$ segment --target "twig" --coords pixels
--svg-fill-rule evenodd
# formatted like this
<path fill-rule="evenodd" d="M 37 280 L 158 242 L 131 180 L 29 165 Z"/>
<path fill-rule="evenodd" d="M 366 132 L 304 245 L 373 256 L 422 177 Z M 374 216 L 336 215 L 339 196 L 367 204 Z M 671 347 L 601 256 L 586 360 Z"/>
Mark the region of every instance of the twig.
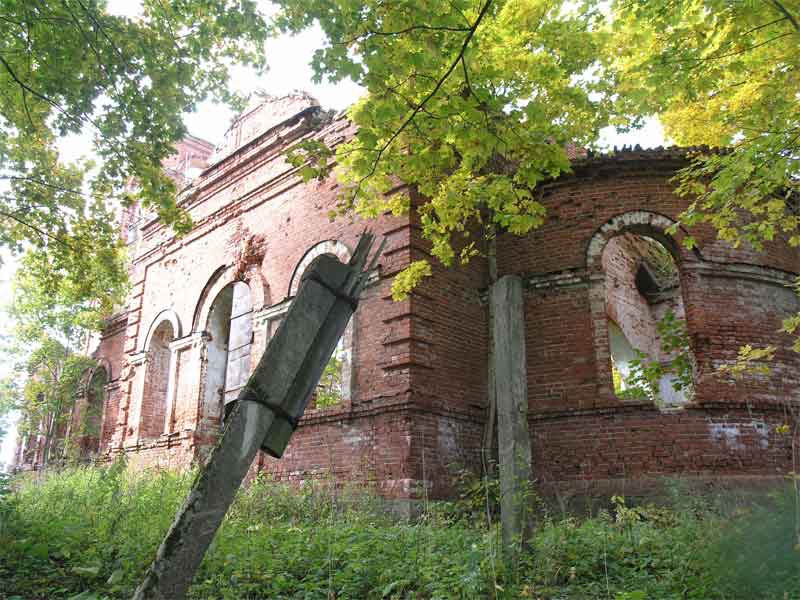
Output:
<path fill-rule="evenodd" d="M 52 235 L 32 224 L 27 222 L 14 214 L 3 211 L 0 211 L 0 216 L 4 216 L 11 219 L 24 226 L 36 232 L 42 238 L 50 239 L 63 245 L 72 251 L 76 250 L 71 245 L 57 236 Z"/>
<path fill-rule="evenodd" d="M 775 6 L 778 11 L 785 15 L 785 16 L 790 22 L 797 31 L 800 32 L 800 25 L 794 16 L 784 7 L 782 3 L 777 0 L 772 0 L 772 4 Z"/>
<path fill-rule="evenodd" d="M 413 110 L 410 114 L 379 150 L 368 174 L 363 177 L 359 181 L 353 194 L 353 201 L 364 182 L 375 173 L 378 164 L 381 159 L 383 154 L 392 144 L 406 128 L 417 115 L 436 94 L 461 61 L 465 51 L 492 2 L 492 0 L 487 0 L 483 6 L 477 18 L 471 27 L 455 59 L 450 65 L 443 75 L 439 79 L 434 87 L 425 97 Z"/>
<path fill-rule="evenodd" d="M 470 31 L 470 27 L 455 27 L 441 26 L 419 25 L 415 25 L 404 29 L 395 31 L 379 31 L 368 29 L 347 40 L 337 42 L 336 45 L 349 45 L 362 38 L 369 35 L 378 36 L 394 36 L 403 35 L 411 32 L 420 30 L 438 32 L 466 32 Z"/>

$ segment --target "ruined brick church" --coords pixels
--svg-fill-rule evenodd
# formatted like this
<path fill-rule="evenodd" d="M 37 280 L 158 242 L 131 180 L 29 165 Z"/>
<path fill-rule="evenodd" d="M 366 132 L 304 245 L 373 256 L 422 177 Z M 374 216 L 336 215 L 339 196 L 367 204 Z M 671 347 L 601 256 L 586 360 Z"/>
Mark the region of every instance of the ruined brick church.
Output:
<path fill-rule="evenodd" d="M 434 273 L 405 302 L 390 298 L 391 279 L 412 261 L 429 256 L 414 212 L 404 217 L 386 215 L 373 221 L 327 218 L 338 193 L 335 179 L 304 183 L 284 158 L 285 148 L 311 135 L 335 144 L 353 132 L 345 116 L 327 118 L 314 98 L 297 94 L 255 102 L 235 120 L 219 148 L 189 136 L 165 166 L 181 184 L 180 202 L 196 224 L 190 234 L 178 239 L 151 214 L 125 213 L 122 225 L 130 251 L 132 288 L 126 306 L 110 319 L 93 354 L 100 366 L 92 372 L 77 415 L 95 406 L 100 434 L 81 443 L 85 454 L 107 460 L 124 453 L 131 466 L 185 467 L 203 458 L 217 438 L 225 405 L 235 398 L 293 300 L 305 269 L 316 256 L 327 253 L 346 261 L 365 225 L 386 240 L 386 247 L 359 307 L 283 459 L 259 456 L 256 467 L 284 480 L 298 481 L 329 474 L 343 480 L 369 481 L 386 497 L 409 498 L 425 489 L 432 497 L 448 494 L 453 468 L 479 466 L 483 448 L 494 445 L 487 433 L 491 343 L 487 296 L 494 280 L 511 274 L 522 281 L 523 294 L 515 326 L 524 338 L 521 372 L 535 479 L 544 487 L 604 492 L 624 483 L 630 491 L 670 474 L 698 480 L 770 481 L 793 469 L 792 404 L 800 402 L 800 355 L 791 352 L 791 336 L 778 333 L 782 318 L 800 310 L 800 300 L 787 285 L 800 274 L 800 251 L 778 240 L 761 251 L 725 244 L 706 226 L 691 231 L 698 244 L 691 250 L 681 243 L 687 231 L 670 229 L 688 202 L 675 194 L 671 178 L 688 160 L 682 149 L 625 149 L 614 154 L 576 157 L 572 172 L 546 185 L 542 201 L 548 210 L 544 225 L 525 237 L 500 234 L 493 257 L 475 258 L 467 267 L 434 267 Z M 668 315 L 687 323 L 692 384 L 680 388 L 665 374 L 654 395 L 635 393 L 626 383 L 639 351 L 657 363 L 669 360 L 660 325 Z M 770 373 L 730 381 L 715 374 L 719 366 L 731 363 L 742 344 L 777 346 Z M 37 463 L 35 439 L 19 447 L 18 465 Z"/>

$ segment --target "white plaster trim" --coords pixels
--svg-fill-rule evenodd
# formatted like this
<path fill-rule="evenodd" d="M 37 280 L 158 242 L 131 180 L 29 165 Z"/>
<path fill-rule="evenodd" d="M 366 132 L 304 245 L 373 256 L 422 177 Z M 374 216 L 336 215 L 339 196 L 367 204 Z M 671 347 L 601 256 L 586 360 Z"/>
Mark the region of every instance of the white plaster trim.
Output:
<path fill-rule="evenodd" d="M 601 269 L 600 261 L 606 245 L 610 239 L 616 235 L 636 226 L 646 226 L 666 235 L 665 231 L 676 223 L 669 218 L 660 214 L 648 211 L 630 211 L 614 217 L 601 226 L 599 230 L 594 233 L 587 247 L 586 256 L 586 265 L 590 270 Z"/>
<path fill-rule="evenodd" d="M 178 351 L 190 347 L 198 341 L 202 341 L 204 332 L 195 332 L 178 339 L 174 340 L 168 346 L 171 351 Z"/>
<path fill-rule="evenodd" d="M 380 281 L 379 267 L 376 267 L 368 272 L 367 277 L 365 284 L 365 287 L 369 287 L 376 284 Z"/>
<path fill-rule="evenodd" d="M 178 350 L 170 348 L 170 356 L 168 370 L 167 392 L 164 423 L 163 428 L 162 435 L 172 433 L 172 424 L 175 404 L 177 377 L 177 360 Z"/>
<path fill-rule="evenodd" d="M 288 297 L 293 297 L 297 294 L 302 276 L 308 267 L 315 258 L 324 254 L 329 254 L 335 256 L 343 262 L 348 262 L 352 256 L 352 252 L 348 246 L 337 240 L 327 240 L 317 243 L 308 250 L 294 269 L 290 282 Z"/>
<path fill-rule="evenodd" d="M 140 352 L 133 353 L 129 355 L 128 364 L 134 366 L 138 366 L 146 363 L 147 356 L 147 352 L 143 351 L 138 351 Z"/>
<path fill-rule="evenodd" d="M 532 275 L 524 278 L 525 286 L 528 291 L 532 291 L 549 288 L 574 287 L 585 287 L 589 285 L 589 280 L 584 273 L 580 274 L 573 272 L 563 272 L 544 275 Z"/>
<path fill-rule="evenodd" d="M 269 307 L 264 308 L 254 313 L 253 320 L 255 327 L 264 327 L 270 321 L 283 317 L 288 311 L 294 298 L 289 298 L 279 303 Z"/>
<path fill-rule="evenodd" d="M 790 285 L 797 279 L 797 275 L 774 268 L 756 265 L 716 262 L 697 262 L 682 265 L 682 269 L 696 271 L 707 277 L 734 278 L 744 280 L 748 280 L 776 285 L 783 287 Z"/>
<path fill-rule="evenodd" d="M 144 352 L 148 350 L 154 334 L 160 324 L 164 321 L 168 321 L 172 327 L 172 335 L 173 339 L 182 338 L 182 331 L 179 317 L 175 311 L 171 309 L 165 309 L 158 313 L 151 323 L 150 327 L 146 336 L 143 347 L 140 348 L 140 351 Z"/>

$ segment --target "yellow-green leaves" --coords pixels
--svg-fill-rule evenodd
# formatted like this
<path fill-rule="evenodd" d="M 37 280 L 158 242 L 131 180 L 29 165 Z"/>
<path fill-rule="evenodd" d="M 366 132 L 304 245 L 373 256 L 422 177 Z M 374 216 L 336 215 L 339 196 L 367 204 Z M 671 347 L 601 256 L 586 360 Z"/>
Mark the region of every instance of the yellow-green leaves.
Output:
<path fill-rule="evenodd" d="M 682 218 L 688 224 L 707 222 L 717 228 L 722 238 L 735 244 L 746 241 L 757 247 L 764 242 L 783 236 L 795 245 L 800 244 L 800 221 L 794 199 L 800 191 L 800 112 L 796 103 L 800 93 L 800 31 L 797 26 L 800 10 L 796 2 L 730 2 L 726 0 L 620 0 L 612 3 L 613 22 L 611 28 L 617 51 L 607 56 L 619 82 L 618 110 L 634 114 L 657 113 L 668 135 L 680 145 L 727 146 L 725 153 L 698 153 L 690 167 L 681 173 L 679 191 L 699 199 Z"/>
<path fill-rule="evenodd" d="M 181 116 L 209 97 L 237 103 L 227 89 L 227 71 L 235 62 L 264 67 L 263 45 L 268 29 L 253 0 L 143 0 L 141 18 L 132 19 L 108 13 L 105 1 L 68 0 L 31 4 L 30 0 L 5 0 L 0 21 L 0 247 L 32 254 L 24 262 L 37 265 L 17 289 L 31 296 L 19 300 L 17 309 L 62 323 L 65 314 L 81 315 L 73 325 L 99 324 L 99 316 L 107 316 L 124 285 L 126 270 L 121 263 L 113 209 L 138 203 L 153 211 L 177 233 L 185 233 L 192 225 L 187 213 L 176 205 L 176 185 L 162 167 L 162 161 L 174 152 L 173 144 L 186 135 Z M 101 161 L 66 165 L 59 157 L 58 138 L 75 133 L 88 134 Z M 60 301 L 76 303 L 79 308 L 54 305 Z M 58 313 L 47 316 L 48 306 Z M 135 179 L 135 190 L 128 184 Z"/>
<path fill-rule="evenodd" d="M 545 212 L 535 196 L 541 183 L 569 169 L 566 144 L 590 145 L 608 118 L 609 104 L 587 71 L 597 66 L 597 56 L 606 34 L 597 27 L 597 13 L 552 0 L 433 0 L 429 2 L 402 0 L 398 2 L 334 0 L 322 4 L 313 0 L 281 0 L 277 25 L 294 32 L 318 20 L 330 42 L 316 53 L 313 65 L 319 77 L 352 77 L 368 91 L 365 97 L 351 108 L 348 114 L 357 127 L 355 138 L 336 147 L 335 161 L 342 186 L 341 207 L 369 217 L 409 208 L 388 193 L 405 184 L 420 193 L 423 203 L 418 207 L 423 236 L 430 241 L 432 255 L 446 265 L 467 261 L 480 252 L 479 239 L 489 225 L 521 235 L 542 224 Z M 394 286 L 402 297 L 429 267 L 417 262 Z M 303 177 L 314 177 L 318 165 L 331 166 L 333 161 L 319 160 L 320 152 L 307 153 Z"/>
<path fill-rule="evenodd" d="M 405 300 L 417 284 L 421 282 L 424 278 L 432 275 L 431 265 L 426 260 L 419 260 L 413 262 L 405 269 L 396 276 L 392 284 L 392 296 L 395 301 Z"/>
<path fill-rule="evenodd" d="M 718 375 L 725 376 L 738 380 L 742 378 L 746 375 L 765 375 L 770 373 L 769 363 L 773 360 L 776 350 L 775 346 L 768 346 L 761 348 L 755 348 L 748 344 L 740 348 L 735 361 L 729 364 L 723 365 L 717 368 L 716 372 Z"/>

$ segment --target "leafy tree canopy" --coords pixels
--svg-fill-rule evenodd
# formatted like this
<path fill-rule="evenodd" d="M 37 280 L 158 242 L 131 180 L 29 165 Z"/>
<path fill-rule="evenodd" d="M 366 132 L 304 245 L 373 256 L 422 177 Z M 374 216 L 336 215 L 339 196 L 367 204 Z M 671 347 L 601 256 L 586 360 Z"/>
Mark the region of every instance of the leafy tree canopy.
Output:
<path fill-rule="evenodd" d="M 345 189 L 340 208 L 372 216 L 387 210 L 402 212 L 408 209 L 408 197 L 389 194 L 400 180 L 414 185 L 426 199 L 420 210 L 424 235 L 432 242 L 432 254 L 448 266 L 458 259 L 467 260 L 477 252 L 474 234 L 491 236 L 497 226 L 522 235 L 542 223 L 544 211 L 536 196 L 536 185 L 569 169 L 568 146 L 591 146 L 609 118 L 610 105 L 604 79 L 592 76 L 606 39 L 600 28 L 602 13 L 589 5 L 570 7 L 565 2 L 550 0 L 501 1 L 446 0 L 393 2 L 336 0 L 281 0 L 277 25 L 285 31 L 297 31 L 318 20 L 330 43 L 315 53 L 313 66 L 318 78 L 342 79 L 350 76 L 369 93 L 349 111 L 358 129 L 355 137 L 332 152 L 312 142 L 298 147 L 292 158 L 299 164 L 310 157 L 315 168 L 305 168 L 307 178 L 322 174 L 336 161 Z M 431 268 L 423 262 L 414 264 L 395 284 L 396 295 L 402 295 Z"/>
<path fill-rule="evenodd" d="M 631 0 L 568 2 L 553 0 L 444 0 L 395 2 L 338 0 L 280 0 L 279 28 L 296 32 L 318 20 L 330 41 L 316 52 L 313 64 L 318 79 L 351 77 L 369 92 L 349 113 L 359 129 L 355 139 L 332 150 L 311 141 L 295 149 L 292 158 L 308 178 L 320 175 L 336 163 L 345 186 L 341 206 L 370 216 L 389 209 L 399 213 L 408 209 L 407 198 L 384 197 L 401 181 L 415 185 L 427 200 L 420 208 L 424 235 L 432 242 L 434 255 L 447 265 L 476 253 L 475 245 L 455 239 L 475 233 L 475 224 L 489 234 L 497 227 L 522 235 L 543 222 L 543 209 L 536 196 L 540 183 L 569 169 L 568 146 L 592 147 L 602 126 L 635 127 L 648 115 L 658 115 L 677 143 L 730 147 L 727 152 L 698 154 L 690 168 L 682 172 L 680 190 L 697 198 L 683 218 L 688 224 L 709 220 L 726 240 L 758 244 L 782 234 L 800 244 L 797 207 L 799 115 L 797 111 L 800 7 L 797 2 L 741 0 Z M 414 263 L 395 283 L 395 296 L 402 296 L 431 270 L 426 262 Z"/>
<path fill-rule="evenodd" d="M 95 364 L 90 358 L 74 352 L 68 347 L 53 337 L 41 336 L 36 347 L 24 354 L 24 358 L 13 363 L 13 372 L 0 380 L 0 419 L 13 411 L 18 411 L 17 431 L 23 434 L 39 434 L 43 436 L 43 459 L 46 463 L 58 440 L 58 432 L 63 429 L 71 418 L 80 386 L 86 383 L 87 372 Z M 2 348 L 8 359 L 12 357 L 14 348 Z"/>
<path fill-rule="evenodd" d="M 709 222 L 717 228 L 720 237 L 737 245 L 745 241 L 759 248 L 763 242 L 782 236 L 796 246 L 800 244 L 800 111 L 797 104 L 800 93 L 800 3 L 795 0 L 614 0 L 611 28 L 619 51 L 610 55 L 618 82 L 619 110 L 625 114 L 658 114 L 668 135 L 680 145 L 708 145 L 728 148 L 725 153 L 698 152 L 691 167 L 680 174 L 680 191 L 697 199 L 683 216 L 685 223 Z"/>
<path fill-rule="evenodd" d="M 81 325 L 94 324 L 123 295 L 125 274 L 124 258 L 115 236 L 113 209 L 136 202 L 154 211 L 179 233 L 190 228 L 189 217 L 176 206 L 174 184 L 161 167 L 161 162 L 173 152 L 173 144 L 186 134 L 181 116 L 206 97 L 236 103 L 237 99 L 227 91 L 228 68 L 236 62 L 264 67 L 263 45 L 268 29 L 253 0 L 143 0 L 141 16 L 133 19 L 108 13 L 106 0 L 63 0 L 59 1 L 1 0 L 0 5 L 0 244 L 16 253 L 27 251 L 18 288 L 24 297 L 16 312 L 33 320 L 43 312 L 55 310 L 60 321 L 72 310 Z M 69 135 L 89 132 L 93 138 L 98 163 L 65 164 L 59 157 L 57 142 Z M 134 178 L 137 186 L 127 185 Z"/>

